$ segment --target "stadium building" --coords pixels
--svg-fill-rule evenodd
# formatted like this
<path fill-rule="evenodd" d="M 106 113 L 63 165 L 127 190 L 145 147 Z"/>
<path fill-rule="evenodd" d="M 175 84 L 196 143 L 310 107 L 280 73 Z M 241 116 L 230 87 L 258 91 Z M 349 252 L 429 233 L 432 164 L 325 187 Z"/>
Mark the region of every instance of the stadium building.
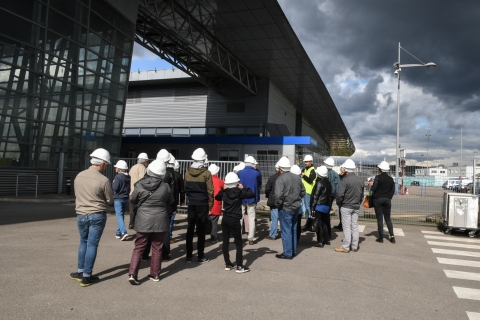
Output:
<path fill-rule="evenodd" d="M 211 158 L 242 159 L 245 153 L 283 154 L 293 152 L 314 151 L 322 154 L 351 155 L 355 149 L 347 130 L 325 86 L 277 2 L 273 0 L 181 0 L 70 0 L 18 0 L 0 2 L 0 176 L 0 194 L 12 193 L 17 174 L 38 176 L 39 192 L 56 192 L 64 178 L 85 168 L 85 159 L 91 151 L 99 147 L 107 148 L 112 155 L 126 157 L 146 148 L 152 153 L 165 145 L 181 158 L 195 146 L 206 145 Z M 130 72 L 131 61 L 134 41 L 171 63 L 176 68 L 168 71 Z"/>

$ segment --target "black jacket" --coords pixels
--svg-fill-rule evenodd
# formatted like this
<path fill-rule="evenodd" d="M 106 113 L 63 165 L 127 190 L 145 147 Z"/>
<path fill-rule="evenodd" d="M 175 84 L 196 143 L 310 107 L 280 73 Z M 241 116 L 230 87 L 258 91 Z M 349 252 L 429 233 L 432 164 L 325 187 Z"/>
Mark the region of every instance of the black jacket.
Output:
<path fill-rule="evenodd" d="M 374 199 L 385 198 L 393 199 L 392 198 L 395 192 L 395 184 L 393 179 L 386 173 L 381 173 L 375 177 L 371 190 L 374 194 Z"/>
<path fill-rule="evenodd" d="M 172 192 L 174 196 L 175 201 L 173 205 L 172 211 L 176 211 L 180 198 L 179 195 L 182 188 L 183 194 L 184 192 L 183 179 L 180 175 L 180 181 L 174 170 L 174 169 L 170 167 L 166 169 L 166 175 L 168 174 L 172 177 L 170 178 L 173 182 L 173 184 L 171 184 Z"/>
<path fill-rule="evenodd" d="M 275 203 L 275 183 L 280 174 L 281 173 L 275 173 L 274 175 L 270 176 L 265 186 L 265 193 L 268 200 L 267 199 L 267 204 L 271 209 L 275 209 L 276 208 Z"/>
<path fill-rule="evenodd" d="M 244 187 L 242 190 L 237 187 L 233 188 L 222 189 L 214 198 L 219 201 L 223 201 L 224 215 L 230 217 L 239 219 L 239 220 L 243 218 L 242 211 L 242 200 L 244 199 L 253 198 L 257 195 L 249 188 Z"/>
<path fill-rule="evenodd" d="M 185 203 L 185 190 L 184 181 L 182 175 L 178 172 L 174 171 L 175 183 L 175 195 L 174 193 L 175 201 L 173 211 L 176 211 L 179 204 Z"/>
<path fill-rule="evenodd" d="M 310 209 L 314 210 L 316 205 L 330 205 L 332 190 L 332 186 L 327 176 L 323 178 L 318 178 L 313 188 L 310 200 Z"/>

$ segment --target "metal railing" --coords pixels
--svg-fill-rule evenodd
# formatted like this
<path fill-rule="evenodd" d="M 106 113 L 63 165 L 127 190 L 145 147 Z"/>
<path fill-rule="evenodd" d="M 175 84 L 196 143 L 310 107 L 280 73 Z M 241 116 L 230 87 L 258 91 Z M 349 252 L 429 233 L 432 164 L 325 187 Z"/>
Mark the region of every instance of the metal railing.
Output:
<path fill-rule="evenodd" d="M 38 194 L 38 175 L 34 174 L 17 174 L 16 177 L 16 197 L 18 197 L 18 196 L 20 177 L 35 177 L 35 187 L 22 187 L 23 190 L 27 190 L 34 189 L 35 191 L 35 198 L 37 198 Z"/>
<path fill-rule="evenodd" d="M 418 174 L 419 163 L 413 160 L 409 160 L 404 163 L 404 170 L 403 179 L 399 182 L 404 185 L 403 194 L 394 195 L 392 202 L 392 209 L 391 216 L 393 223 L 400 224 L 427 225 L 434 225 L 441 222 L 443 196 L 445 192 L 454 192 L 451 190 L 446 190 L 442 188 L 442 184 L 450 177 L 419 176 L 414 173 L 416 169 Z M 356 174 L 364 181 L 365 191 L 365 195 L 369 192 L 374 178 L 378 173 L 377 165 L 384 159 L 380 157 L 358 158 L 353 157 L 357 167 Z M 262 174 L 264 186 L 266 181 L 275 171 L 275 163 L 284 155 L 270 155 L 258 154 L 253 156 L 257 159 L 258 168 Z M 209 164 L 214 163 L 221 168 L 218 175 L 222 180 L 228 172 L 233 171 L 233 167 L 241 161 L 220 161 L 210 160 Z M 360 211 L 359 219 L 363 221 L 376 221 L 375 213 L 373 208 L 367 209 L 362 207 Z M 183 175 L 193 161 L 191 160 L 177 160 L 180 165 L 179 172 Z M 292 162 L 301 166 L 303 165 L 303 155 L 288 155 Z M 130 168 L 137 163 L 137 159 L 112 158 L 112 164 L 121 159 L 126 161 Z M 112 181 L 115 175 L 114 166 L 108 166 L 106 174 Z M 314 167 L 324 164 L 322 157 L 314 157 Z M 336 158 L 337 165 L 333 170 L 339 170 L 338 164 L 342 164 L 347 158 Z M 335 212 L 334 217 L 338 215 L 338 209 L 335 203 L 332 208 Z M 393 175 L 393 167 L 389 174 Z M 262 201 L 259 207 L 262 207 L 263 203 Z"/>

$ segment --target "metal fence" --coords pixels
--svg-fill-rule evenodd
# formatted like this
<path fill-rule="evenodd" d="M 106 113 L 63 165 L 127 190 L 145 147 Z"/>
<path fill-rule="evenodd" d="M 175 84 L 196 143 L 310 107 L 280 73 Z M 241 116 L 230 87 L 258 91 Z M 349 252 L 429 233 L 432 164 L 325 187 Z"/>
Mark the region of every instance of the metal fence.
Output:
<path fill-rule="evenodd" d="M 451 192 L 455 190 L 443 190 L 442 185 L 449 177 L 437 177 L 417 174 L 421 171 L 427 169 L 416 160 L 406 160 L 403 164 L 399 181 L 404 187 L 403 194 L 394 195 L 392 202 L 392 219 L 394 223 L 399 224 L 430 225 L 434 225 L 441 221 L 443 197 L 445 192 Z M 357 167 L 356 174 L 364 181 L 365 195 L 369 192 L 375 176 L 378 172 L 377 165 L 385 159 L 381 157 L 371 157 L 365 158 L 353 157 Z M 293 163 L 303 166 L 303 155 L 298 154 L 290 155 L 279 155 L 251 154 L 258 161 L 258 168 L 262 175 L 264 186 L 269 177 L 274 174 L 276 162 L 283 156 L 288 156 Z M 221 161 L 209 160 L 209 164 L 215 163 L 221 169 L 218 175 L 222 180 L 227 173 L 233 171 L 233 167 L 238 165 L 241 161 Z M 359 219 L 363 221 L 376 221 L 374 209 L 365 209 L 361 207 Z M 180 165 L 179 172 L 183 175 L 193 161 L 189 160 L 177 160 Z M 126 161 L 129 168 L 136 164 L 138 159 L 112 158 L 112 164 L 121 159 Z M 325 157 L 314 155 L 314 167 L 322 165 Z M 113 180 L 115 173 L 113 165 L 107 167 L 106 176 Z M 337 165 L 333 170 L 338 170 L 340 165 L 348 158 L 334 157 Z M 332 210 L 334 219 L 338 213 L 338 209 L 334 203 Z M 261 208 L 266 200 L 262 193 Z M 394 165 L 389 173 L 394 177 Z"/>

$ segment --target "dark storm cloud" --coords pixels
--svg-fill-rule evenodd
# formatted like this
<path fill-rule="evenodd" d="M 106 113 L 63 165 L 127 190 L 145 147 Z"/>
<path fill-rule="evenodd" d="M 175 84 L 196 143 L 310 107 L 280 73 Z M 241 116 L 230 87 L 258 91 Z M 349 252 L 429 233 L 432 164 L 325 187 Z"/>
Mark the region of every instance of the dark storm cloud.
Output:
<path fill-rule="evenodd" d="M 366 150 L 370 148 L 380 150 L 379 144 L 390 144 L 396 133 L 396 78 L 393 74 L 393 63 L 398 60 L 398 41 L 407 50 L 424 62 L 436 62 L 437 68 L 402 68 L 401 121 L 401 134 L 403 142 L 413 149 L 427 148 L 425 134 L 432 134 L 429 147 L 440 152 L 458 151 L 458 147 L 448 139 L 448 135 L 458 135 L 460 127 L 464 128 L 465 145 L 478 150 L 478 145 L 466 141 L 474 141 L 480 127 L 480 65 L 477 61 L 480 54 L 480 4 L 476 1 L 419 1 L 337 0 L 333 1 L 311 0 L 278 0 L 281 6 L 300 40 L 320 74 L 344 120 L 356 146 Z M 418 63 L 416 59 L 401 50 L 401 63 Z M 367 146 L 364 141 L 371 142 Z"/>

